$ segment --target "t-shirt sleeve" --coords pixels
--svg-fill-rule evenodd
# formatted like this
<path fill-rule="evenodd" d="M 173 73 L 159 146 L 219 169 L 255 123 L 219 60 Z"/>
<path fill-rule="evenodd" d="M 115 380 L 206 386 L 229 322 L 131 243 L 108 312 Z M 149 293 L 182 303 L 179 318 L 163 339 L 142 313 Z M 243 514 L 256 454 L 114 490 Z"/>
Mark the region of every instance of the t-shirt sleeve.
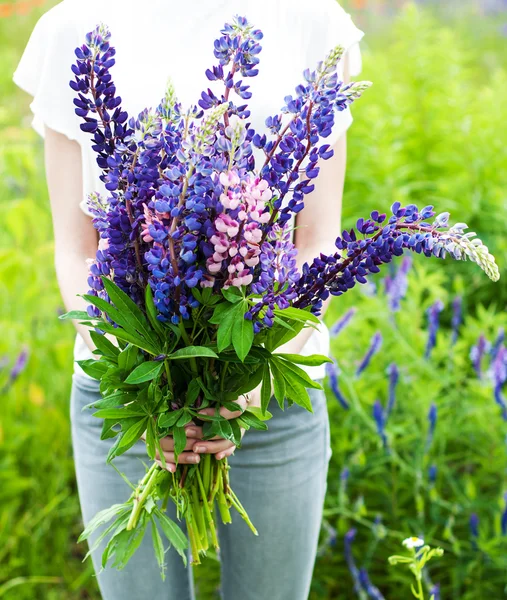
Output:
<path fill-rule="evenodd" d="M 68 17 L 65 3 L 61 3 L 43 15 L 36 24 L 13 76 L 14 83 L 33 97 L 30 107 L 33 114 L 32 125 L 39 134 L 43 135 L 45 125 L 73 140 L 80 140 L 79 118 L 75 115 L 73 101 L 74 93 L 68 84 L 72 76 L 71 65 L 74 60 L 74 50 L 79 44 L 77 29 Z"/>
<path fill-rule="evenodd" d="M 362 63 L 359 43 L 365 34 L 354 23 L 350 15 L 334 0 L 316 0 L 311 3 L 313 15 L 307 26 L 309 31 L 307 51 L 308 57 L 308 64 L 315 65 L 319 61 L 323 60 L 332 49 L 339 45 L 343 47 L 347 57 L 350 77 L 355 77 L 361 73 Z M 353 122 L 351 111 L 347 109 L 336 113 L 333 133 L 326 139 L 327 143 L 334 144 Z M 343 68 L 344 60 L 342 59 L 339 64 L 338 69 L 339 74 L 343 79 Z"/>

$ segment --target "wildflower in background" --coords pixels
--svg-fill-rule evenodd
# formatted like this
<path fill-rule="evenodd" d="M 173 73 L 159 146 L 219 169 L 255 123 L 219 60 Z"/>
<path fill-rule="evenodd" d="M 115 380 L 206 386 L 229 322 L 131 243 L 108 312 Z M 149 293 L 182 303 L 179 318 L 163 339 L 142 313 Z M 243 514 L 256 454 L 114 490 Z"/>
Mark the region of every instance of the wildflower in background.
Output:
<path fill-rule="evenodd" d="M 347 488 L 347 484 L 350 476 L 350 472 L 349 468 L 345 466 L 342 470 L 340 474 L 340 493 L 345 494 L 346 494 Z"/>
<path fill-rule="evenodd" d="M 407 256 L 403 258 L 398 269 L 393 277 L 387 276 L 384 281 L 386 293 L 388 298 L 389 309 L 394 312 L 398 311 L 401 305 L 401 300 L 405 297 L 408 286 L 408 274 L 412 265 L 412 256 Z"/>
<path fill-rule="evenodd" d="M 365 568 L 361 568 L 359 574 L 359 580 L 361 585 L 363 589 L 368 595 L 368 597 L 374 600 L 385 600 L 379 589 L 370 582 L 369 576 Z"/>
<path fill-rule="evenodd" d="M 427 311 L 428 321 L 428 338 L 425 353 L 425 358 L 428 359 L 432 351 L 436 344 L 436 338 L 439 326 L 439 320 L 440 314 L 444 307 L 443 303 L 439 300 L 435 301 Z"/>
<path fill-rule="evenodd" d="M 463 300 L 462 296 L 458 295 L 454 299 L 452 303 L 452 321 L 451 323 L 452 327 L 452 331 L 451 344 L 454 345 L 458 338 L 459 332 L 459 328 L 462 322 L 462 310 Z"/>
<path fill-rule="evenodd" d="M 27 347 L 24 347 L 18 356 L 9 374 L 8 379 L 3 388 L 2 393 L 5 393 L 13 384 L 18 378 L 25 368 L 28 362 L 29 355 Z"/>
<path fill-rule="evenodd" d="M 507 493 L 505 493 L 504 496 L 505 507 L 503 513 L 502 511 L 501 520 L 501 529 L 503 536 L 507 535 Z"/>
<path fill-rule="evenodd" d="M 380 348 L 382 344 L 383 339 L 381 334 L 378 330 L 373 336 L 370 341 L 370 345 L 365 355 L 359 365 L 356 371 L 356 377 L 360 376 L 363 371 L 368 367 L 373 356 L 377 353 Z"/>
<path fill-rule="evenodd" d="M 485 354 L 490 351 L 491 346 L 484 335 L 481 334 L 478 340 L 476 345 L 472 346 L 470 353 L 470 358 L 472 362 L 474 369 L 479 379 L 482 379 L 482 360 Z"/>
<path fill-rule="evenodd" d="M 491 346 L 490 352 L 491 360 L 494 361 L 500 349 L 504 342 L 505 338 L 505 329 L 506 328 L 502 327 L 498 329 L 497 336 Z"/>
<path fill-rule="evenodd" d="M 418 549 L 418 548 L 423 546 L 424 544 L 424 540 L 420 538 L 413 536 L 415 537 L 406 538 L 402 543 L 403 546 L 409 549 Z"/>
<path fill-rule="evenodd" d="M 440 585 L 441 584 L 437 583 L 430 588 L 430 599 L 433 600 L 439 600 L 441 599 L 440 590 Z"/>
<path fill-rule="evenodd" d="M 332 363 L 326 363 L 325 367 L 326 369 L 326 373 L 329 378 L 329 384 L 332 391 L 335 397 L 343 408 L 347 410 L 351 407 L 348 402 L 343 395 L 339 387 L 338 377 L 340 372 L 340 370 L 335 359 Z"/>
<path fill-rule="evenodd" d="M 433 441 L 433 437 L 437 421 L 437 407 L 435 403 L 432 403 L 429 410 L 428 415 L 429 426 L 427 438 L 426 443 L 426 452 L 428 451 Z"/>
<path fill-rule="evenodd" d="M 435 464 L 431 464 L 428 470 L 428 478 L 430 485 L 434 485 L 435 481 L 436 481 L 437 471 L 437 467 Z"/>
<path fill-rule="evenodd" d="M 469 524 L 470 532 L 472 539 L 472 547 L 477 550 L 477 540 L 479 536 L 479 519 L 477 513 L 473 513 L 470 517 Z"/>
<path fill-rule="evenodd" d="M 358 309 L 353 307 L 346 312 L 340 319 L 338 319 L 330 329 L 330 333 L 331 337 L 336 337 L 350 322 L 353 317 Z"/>
<path fill-rule="evenodd" d="M 361 585 L 359 577 L 359 571 L 355 563 L 354 558 L 352 552 L 352 544 L 355 538 L 356 534 L 356 529 L 352 528 L 346 533 L 344 537 L 344 550 L 345 558 L 347 565 L 352 577 L 354 584 L 354 590 L 358 595 L 361 590 Z"/>
<path fill-rule="evenodd" d="M 398 383 L 399 377 L 399 371 L 397 366 L 395 363 L 391 363 L 388 368 L 389 380 L 389 387 L 388 402 L 386 412 L 386 420 L 392 412 L 395 402 L 395 393 L 396 387 Z"/>
<path fill-rule="evenodd" d="M 381 438 L 385 449 L 387 447 L 387 437 L 385 432 L 386 416 L 381 402 L 377 399 L 373 406 L 373 416 L 375 421 L 377 425 L 377 431 Z"/>
<path fill-rule="evenodd" d="M 507 379 L 507 348 L 503 345 L 501 345 L 497 352 L 497 353 L 492 365 L 492 374 L 494 390 L 494 397 L 496 402 L 500 407 L 502 411 L 502 416 L 504 420 L 507 420 L 507 404 L 502 393 L 502 389 Z"/>

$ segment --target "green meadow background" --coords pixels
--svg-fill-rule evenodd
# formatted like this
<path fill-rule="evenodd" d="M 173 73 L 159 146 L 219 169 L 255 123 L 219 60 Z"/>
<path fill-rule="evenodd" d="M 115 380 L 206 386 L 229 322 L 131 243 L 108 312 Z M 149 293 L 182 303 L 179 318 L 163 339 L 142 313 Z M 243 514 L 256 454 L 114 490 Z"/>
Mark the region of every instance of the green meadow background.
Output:
<path fill-rule="evenodd" d="M 475 265 L 415 259 L 400 312 L 391 312 L 382 278 L 394 270 L 386 268 L 373 285 L 335 300 L 325 318 L 330 326 L 351 307 L 358 309 L 349 326 L 333 340 L 333 354 L 340 367 L 339 386 L 350 407 L 345 410 L 327 383 L 333 449 L 324 519 L 311 599 L 379 598 L 408 600 L 411 579 L 407 569 L 387 565 L 389 555 L 404 552 L 401 540 L 415 534 L 446 552 L 425 571 L 426 597 L 473 600 L 507 598 L 506 476 L 507 470 L 507 424 L 493 393 L 495 365 L 487 352 L 478 378 L 469 354 L 481 334 L 492 344 L 506 322 L 507 289 L 502 280 L 493 285 Z M 29 97 L 15 87 L 10 79 L 42 6 L 26 13 L 0 16 L 0 598 L 15 600 L 79 600 L 100 598 L 89 562 L 81 563 L 86 548 L 76 543 L 81 525 L 70 440 L 69 399 L 74 329 L 57 318 L 62 308 L 53 265 L 52 228 L 44 174 L 42 142 L 30 127 Z M 506 217 L 507 195 L 507 78 L 506 13 L 478 11 L 474 6 L 459 11 L 435 11 L 435 3 L 408 4 L 396 10 L 366 11 L 368 3 L 356 2 L 354 18 L 367 33 L 363 45 L 363 77 L 375 84 L 354 108 L 355 123 L 349 133 L 349 163 L 344 203 L 344 223 L 349 226 L 374 208 L 388 209 L 392 202 L 430 204 L 451 212 L 453 221 L 465 221 L 488 244 L 504 274 L 507 255 Z M 387 367 L 395 362 L 400 372 L 395 406 L 385 426 L 386 447 L 371 412 L 376 399 L 386 406 L 388 394 Z M 215 556 L 195 573 L 200 600 L 217 598 L 219 567 Z M 438 299 L 444 304 L 436 346 L 428 359 L 423 358 L 428 335 L 426 310 Z M 376 331 L 382 332 L 383 345 L 361 377 L 354 373 Z M 457 294 L 463 298 L 464 316 L 455 345 L 450 338 L 451 302 Z M 13 382 L 9 376 L 21 352 L 28 352 L 28 364 Z M 438 414 L 431 443 L 427 442 L 430 425 L 428 413 L 434 403 Z M 355 529 L 353 545 L 345 553 L 344 536 Z M 351 560 L 363 573 L 354 586 Z M 365 572 L 376 589 L 364 583 Z"/>

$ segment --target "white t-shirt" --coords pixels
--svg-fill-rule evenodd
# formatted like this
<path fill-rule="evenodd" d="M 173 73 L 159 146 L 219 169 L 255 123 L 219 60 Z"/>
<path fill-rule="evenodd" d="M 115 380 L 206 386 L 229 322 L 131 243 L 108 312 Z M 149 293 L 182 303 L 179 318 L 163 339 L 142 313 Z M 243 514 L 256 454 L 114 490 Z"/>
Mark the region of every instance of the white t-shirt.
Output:
<path fill-rule="evenodd" d="M 86 197 L 92 192 L 105 192 L 89 137 L 79 129 L 80 119 L 75 115 L 73 101 L 75 93 L 68 84 L 72 78 L 71 65 L 75 60 L 74 49 L 84 43 L 85 34 L 102 21 L 111 31 L 111 43 L 117 49 L 116 62 L 111 72 L 123 105 L 130 115 L 136 115 L 146 107 L 156 107 L 163 95 L 168 78 L 172 79 L 178 99 L 185 106 L 196 104 L 201 92 L 212 85 L 205 76 L 204 71 L 216 63 L 213 53 L 213 44 L 225 22 L 229 22 L 238 13 L 264 32 L 258 76 L 247 80 L 253 95 L 248 102 L 251 113 L 249 120 L 256 132 L 263 132 L 266 117 L 278 113 L 286 95 L 294 93 L 294 87 L 302 81 L 302 71 L 308 67 L 313 69 L 335 45 L 342 45 L 348 52 L 351 76 L 360 73 L 361 61 L 358 43 L 364 34 L 353 23 L 349 15 L 333 0 L 189 0 L 182 2 L 170 0 L 64 0 L 41 17 L 34 29 L 14 76 L 14 82 L 32 96 L 33 128 L 43 136 L 45 125 L 79 143 L 82 151 L 83 187 L 82 209 L 86 212 Z M 301 352 L 305 355 L 316 353 L 327 355 L 329 351 L 329 331 L 322 322 L 319 331 L 313 332 Z M 333 144 L 353 122 L 349 109 L 337 114 L 334 132 L 325 142 Z M 92 354 L 78 333 L 74 349 L 74 360 L 91 358 Z M 324 378 L 325 370 L 323 366 L 304 368 L 313 379 Z M 309 196 L 305 210 L 316 210 Z M 75 363 L 75 371 L 83 375 L 83 371 Z"/>

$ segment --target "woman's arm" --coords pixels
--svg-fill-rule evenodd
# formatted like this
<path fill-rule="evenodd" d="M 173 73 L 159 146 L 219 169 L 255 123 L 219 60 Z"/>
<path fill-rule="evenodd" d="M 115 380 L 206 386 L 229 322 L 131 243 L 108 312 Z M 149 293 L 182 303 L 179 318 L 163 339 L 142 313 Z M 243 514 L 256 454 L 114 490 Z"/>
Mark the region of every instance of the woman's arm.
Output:
<path fill-rule="evenodd" d="M 55 263 L 57 278 L 66 310 L 86 310 L 86 301 L 76 295 L 88 292 L 88 267 L 86 259 L 95 257 L 98 244 L 98 237 L 91 220 L 79 207 L 83 195 L 82 176 L 81 150 L 77 141 L 72 141 L 64 135 L 46 127 L 45 132 L 45 167 L 52 214 L 55 246 Z M 95 348 L 87 327 L 73 322 L 91 350 Z"/>

